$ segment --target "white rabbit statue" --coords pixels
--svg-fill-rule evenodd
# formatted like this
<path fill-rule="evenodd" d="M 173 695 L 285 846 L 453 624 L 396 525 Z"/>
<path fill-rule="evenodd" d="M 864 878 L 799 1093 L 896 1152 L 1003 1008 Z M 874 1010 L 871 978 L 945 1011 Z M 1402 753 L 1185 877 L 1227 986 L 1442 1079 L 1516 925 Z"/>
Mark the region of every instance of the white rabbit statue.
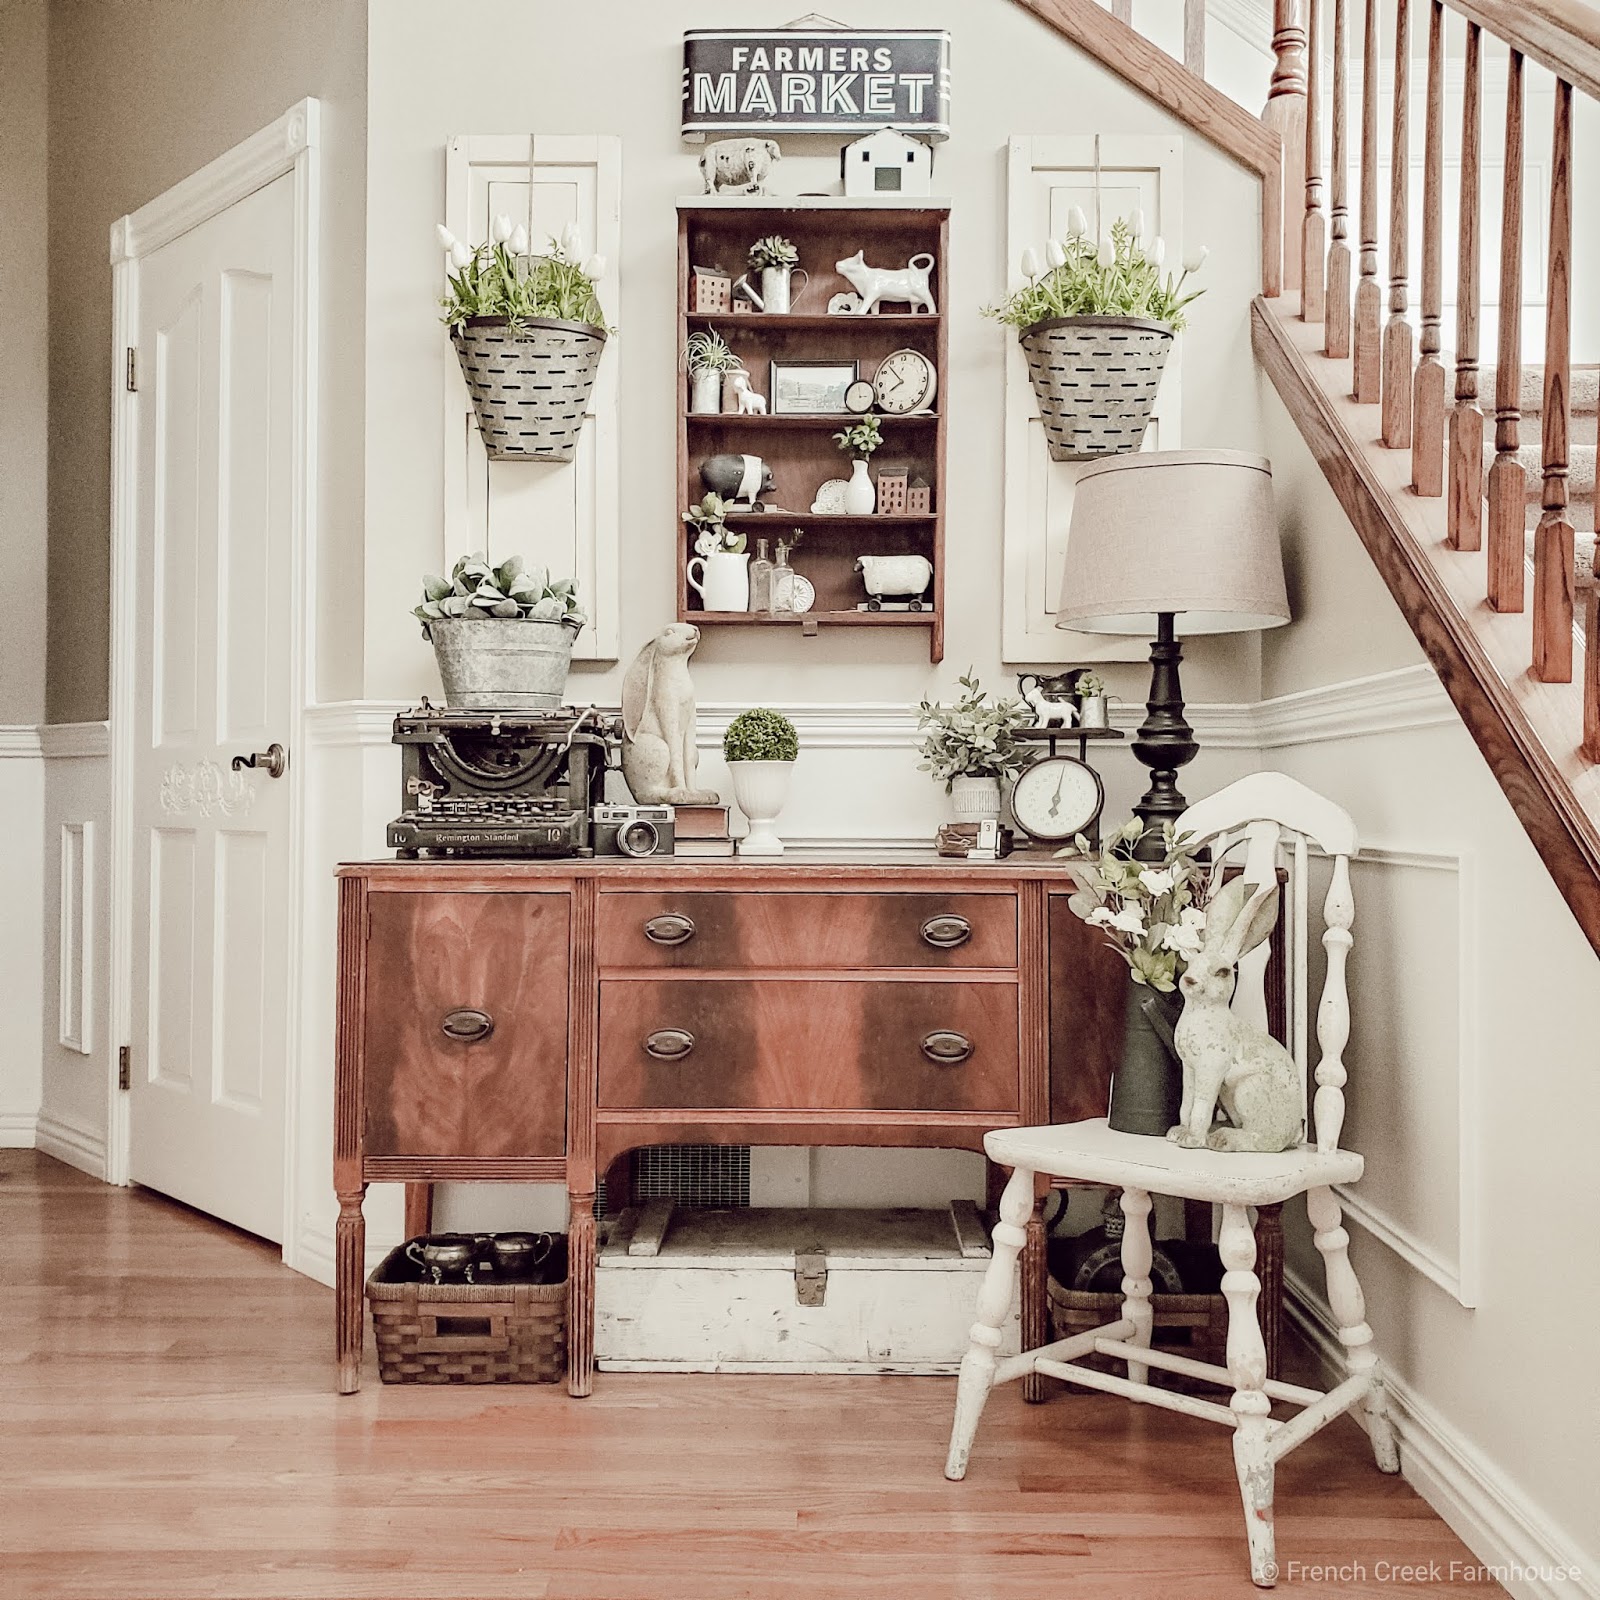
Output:
<path fill-rule="evenodd" d="M 697 762 L 695 701 L 687 663 L 699 641 L 699 630 L 688 623 L 672 623 L 642 648 L 627 671 L 621 693 L 625 739 L 622 754 L 622 773 L 635 801 L 641 804 L 695 805 L 719 803 L 718 793 L 694 787 Z"/>
<path fill-rule="evenodd" d="M 1240 1152 L 1281 1152 L 1300 1143 L 1304 1122 L 1303 1094 L 1295 1059 L 1281 1043 L 1231 1009 L 1238 959 L 1268 937 L 1277 921 L 1278 886 L 1257 886 L 1238 876 L 1216 891 L 1207 908 L 1201 950 L 1189 960 L 1179 983 L 1185 1003 L 1173 1037 L 1184 1070 L 1180 1122 L 1167 1136 L 1184 1147 Z M 1218 1106 L 1228 1121 L 1212 1126 Z"/>

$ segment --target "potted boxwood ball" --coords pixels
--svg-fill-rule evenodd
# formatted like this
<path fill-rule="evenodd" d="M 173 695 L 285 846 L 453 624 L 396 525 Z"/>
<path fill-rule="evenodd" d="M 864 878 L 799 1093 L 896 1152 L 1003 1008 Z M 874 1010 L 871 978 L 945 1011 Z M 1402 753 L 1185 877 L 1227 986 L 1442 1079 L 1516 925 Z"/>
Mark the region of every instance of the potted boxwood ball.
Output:
<path fill-rule="evenodd" d="M 1181 273 L 1162 275 L 1166 246 L 1160 237 L 1146 241 L 1142 211 L 1114 222 L 1108 235 L 1097 243 L 1089 238 L 1082 210 L 1072 207 L 1066 239 L 1047 241 L 1045 270 L 1031 246 L 1021 256 L 1022 286 L 982 313 L 1017 329 L 1052 460 L 1078 460 L 1138 450 L 1148 425 L 1173 338 L 1185 325 L 1184 310 L 1203 290 L 1185 291 L 1186 280 L 1205 262 L 1203 246 L 1186 260 Z"/>
<path fill-rule="evenodd" d="M 736 801 L 748 820 L 750 830 L 738 846 L 741 856 L 777 856 L 784 853 L 784 845 L 773 827 L 788 797 L 793 766 L 798 756 L 798 737 L 792 722 L 781 714 L 763 707 L 742 712 L 731 721 L 722 742 Z"/>
<path fill-rule="evenodd" d="M 990 699 L 971 670 L 958 680 L 962 692 L 951 705 L 922 701 L 919 707 L 920 768 L 944 783 L 958 821 L 976 821 L 1001 816 L 1001 780 L 1014 774 L 1022 765 L 1026 755 L 1015 739 L 1015 730 L 1032 725 L 1033 711 L 1017 698 Z"/>

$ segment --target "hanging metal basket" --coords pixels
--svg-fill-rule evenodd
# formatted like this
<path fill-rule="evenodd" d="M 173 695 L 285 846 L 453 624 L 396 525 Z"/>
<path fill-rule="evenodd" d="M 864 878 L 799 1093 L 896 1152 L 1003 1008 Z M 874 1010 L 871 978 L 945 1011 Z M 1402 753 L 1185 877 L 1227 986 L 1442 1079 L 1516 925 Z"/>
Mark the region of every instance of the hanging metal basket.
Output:
<path fill-rule="evenodd" d="M 1139 450 L 1149 422 L 1174 335 L 1169 324 L 1149 319 L 1112 316 L 1080 316 L 1042 320 L 1018 332 L 1052 459 L 1059 461 L 1081 460 Z"/>
<path fill-rule="evenodd" d="M 527 318 L 513 332 L 503 317 L 475 317 L 450 332 L 490 459 L 572 461 L 586 415 L 607 335 L 602 327 L 573 321 Z"/>

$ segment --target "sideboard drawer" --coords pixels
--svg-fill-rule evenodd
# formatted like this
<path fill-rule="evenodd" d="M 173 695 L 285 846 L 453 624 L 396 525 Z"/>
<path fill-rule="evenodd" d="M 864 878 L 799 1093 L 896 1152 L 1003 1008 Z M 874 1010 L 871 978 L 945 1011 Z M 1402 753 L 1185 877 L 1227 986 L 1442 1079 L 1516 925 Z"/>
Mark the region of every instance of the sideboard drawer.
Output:
<path fill-rule="evenodd" d="M 1018 990 L 1014 981 L 846 981 L 759 979 L 657 980 L 603 979 L 600 986 L 599 1103 L 604 1108 L 726 1108 L 829 1110 L 1017 1111 L 1018 1105 Z"/>
<path fill-rule="evenodd" d="M 668 889 L 604 891 L 599 895 L 597 939 L 600 970 L 658 967 L 739 970 L 755 968 L 782 970 L 906 967 L 1008 969 L 1017 965 L 1018 917 L 1014 893 L 778 892 L 754 889 L 686 892 Z"/>
<path fill-rule="evenodd" d="M 463 1158 L 561 1156 L 564 1148 L 568 1010 L 569 898 L 563 893 L 428 893 L 376 893 L 369 897 L 365 1023 L 366 1153 L 377 1155 L 449 1155 Z"/>

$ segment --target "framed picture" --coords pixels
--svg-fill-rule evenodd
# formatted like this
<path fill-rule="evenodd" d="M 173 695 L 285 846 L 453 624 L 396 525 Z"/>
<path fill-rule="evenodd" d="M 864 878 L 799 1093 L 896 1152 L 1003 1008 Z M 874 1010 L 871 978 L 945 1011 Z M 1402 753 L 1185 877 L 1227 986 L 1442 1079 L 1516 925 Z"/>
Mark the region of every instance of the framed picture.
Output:
<path fill-rule="evenodd" d="M 770 364 L 770 409 L 773 414 L 846 414 L 845 398 L 846 392 L 858 378 L 858 363 L 854 361 L 786 361 L 772 360 Z"/>

